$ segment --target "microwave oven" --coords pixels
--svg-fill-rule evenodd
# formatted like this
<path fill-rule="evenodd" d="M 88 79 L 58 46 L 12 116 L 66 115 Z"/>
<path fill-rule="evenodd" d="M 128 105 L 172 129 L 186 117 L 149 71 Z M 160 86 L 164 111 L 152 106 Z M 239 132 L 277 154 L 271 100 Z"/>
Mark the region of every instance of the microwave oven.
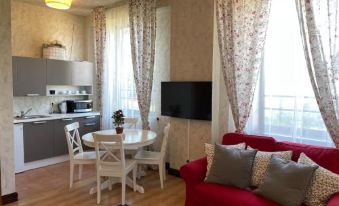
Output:
<path fill-rule="evenodd" d="M 74 101 L 68 100 L 66 101 L 67 109 L 67 113 L 79 113 L 92 112 L 93 110 L 93 101 L 91 100 L 78 100 Z"/>

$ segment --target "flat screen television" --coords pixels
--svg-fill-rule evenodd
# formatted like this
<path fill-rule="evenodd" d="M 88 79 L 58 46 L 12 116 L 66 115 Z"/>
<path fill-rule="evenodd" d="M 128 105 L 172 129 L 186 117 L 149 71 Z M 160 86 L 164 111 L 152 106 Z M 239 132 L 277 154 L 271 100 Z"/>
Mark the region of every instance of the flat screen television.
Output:
<path fill-rule="evenodd" d="M 161 82 L 161 115 L 180 118 L 202 120 L 211 120 L 212 114 L 211 110 L 212 100 L 212 82 Z"/>

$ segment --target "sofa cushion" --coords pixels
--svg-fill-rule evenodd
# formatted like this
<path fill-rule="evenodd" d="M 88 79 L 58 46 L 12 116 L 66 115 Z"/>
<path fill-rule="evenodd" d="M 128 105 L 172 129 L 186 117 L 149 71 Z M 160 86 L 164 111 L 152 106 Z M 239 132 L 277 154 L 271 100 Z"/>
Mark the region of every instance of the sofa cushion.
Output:
<path fill-rule="evenodd" d="M 289 142 L 277 142 L 276 145 L 276 150 L 285 151 L 290 150 L 294 151 L 293 152 L 292 160 L 297 161 L 301 153 L 304 153 L 315 162 L 321 166 L 337 174 L 339 174 L 339 150 L 335 148 L 324 147 L 309 145 L 302 144 Z"/>
<path fill-rule="evenodd" d="M 243 206 L 247 205 L 256 206 L 278 206 L 277 204 L 271 201 L 259 196 L 255 194 L 251 191 L 222 185 L 206 183 L 200 183 L 194 186 L 194 192 L 195 193 L 194 200 L 194 206 L 219 206 L 223 205 L 236 206 Z"/>
<path fill-rule="evenodd" d="M 291 160 L 292 152 L 293 151 L 273 152 L 268 152 L 258 151 L 255 157 L 255 158 L 252 170 L 251 186 L 257 187 L 261 184 L 262 184 L 264 177 L 265 176 L 271 159 L 273 155 L 285 160 Z M 254 149 L 250 147 L 246 148 L 249 150 L 253 150 Z"/>
<path fill-rule="evenodd" d="M 229 186 L 233 186 L 241 188 L 246 188 L 250 186 L 251 175 L 252 173 L 252 168 L 254 160 L 257 150 L 253 150 L 229 149 L 222 145 L 216 144 L 215 149 L 213 161 L 210 171 L 206 179 L 207 182 L 221 184 Z"/>
<path fill-rule="evenodd" d="M 315 206 L 324 205 L 327 203 L 331 196 L 339 192 L 339 175 L 331 172 L 323 167 L 319 167 L 315 172 L 314 176 L 313 176 L 311 184 L 307 191 L 306 196 L 305 203 L 309 206 Z M 318 165 L 303 153 L 302 153 L 298 161 L 299 162 L 303 164 L 310 165 Z"/>
<path fill-rule="evenodd" d="M 311 182 L 314 172 L 319 166 L 313 165 L 308 165 L 297 163 L 293 161 L 288 160 L 284 160 L 273 155 L 270 162 L 268 170 L 263 182 L 255 192 L 256 193 L 273 201 L 280 204 L 282 206 L 297 206 L 301 205 L 305 198 L 306 191 Z"/>
<path fill-rule="evenodd" d="M 205 151 L 207 158 L 207 169 L 206 176 L 208 176 L 212 163 L 214 156 L 214 151 L 215 147 L 214 144 L 211 144 L 205 143 Z M 238 143 L 240 144 L 233 145 L 229 145 L 225 146 L 224 144 L 225 147 L 230 148 L 244 149 L 246 148 L 246 144 L 244 143 Z"/>
<path fill-rule="evenodd" d="M 338 193 L 334 195 L 333 195 L 329 201 L 328 200 L 327 206 L 338 206 L 339 204 L 339 193 Z"/>
<path fill-rule="evenodd" d="M 263 151 L 275 151 L 275 145 L 276 141 L 271 137 L 259 136 L 242 134 L 240 133 L 228 133 L 224 135 L 222 143 L 223 144 L 227 145 L 231 145 L 240 143 L 244 142 L 251 147 L 258 150 Z"/>

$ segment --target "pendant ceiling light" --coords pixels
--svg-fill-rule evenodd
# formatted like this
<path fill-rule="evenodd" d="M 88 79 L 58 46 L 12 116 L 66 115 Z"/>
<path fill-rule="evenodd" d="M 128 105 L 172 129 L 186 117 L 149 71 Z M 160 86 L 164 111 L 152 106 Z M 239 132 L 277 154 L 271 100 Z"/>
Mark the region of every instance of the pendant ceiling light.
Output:
<path fill-rule="evenodd" d="M 45 0 L 46 5 L 49 7 L 62 10 L 66 10 L 70 8 L 71 6 L 72 0 Z"/>

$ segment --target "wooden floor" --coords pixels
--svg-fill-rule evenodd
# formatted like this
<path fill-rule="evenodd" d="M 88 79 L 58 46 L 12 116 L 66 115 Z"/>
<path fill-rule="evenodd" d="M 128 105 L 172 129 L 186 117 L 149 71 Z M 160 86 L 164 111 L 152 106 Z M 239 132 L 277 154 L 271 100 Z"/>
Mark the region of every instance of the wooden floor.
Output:
<path fill-rule="evenodd" d="M 78 205 L 91 206 L 96 205 L 96 195 L 89 195 L 89 189 L 95 185 L 95 173 L 94 166 L 85 166 L 84 169 L 83 180 L 75 182 L 73 190 L 69 190 L 69 162 L 29 171 L 16 175 L 16 185 L 19 196 L 19 201 L 8 206 L 22 205 L 23 206 L 29 205 L 40 206 L 63 206 Z M 131 206 L 179 206 L 184 205 L 185 193 L 185 187 L 183 181 L 179 178 L 168 175 L 164 185 L 164 189 L 162 191 L 160 188 L 159 176 L 157 171 L 147 171 L 147 175 L 137 182 L 145 188 L 145 194 L 134 192 L 130 189 L 127 189 L 126 199 L 126 203 Z M 102 193 L 102 201 L 101 205 L 118 205 L 121 201 L 121 192 L 120 185 L 115 185 L 112 191 L 104 190 Z"/>

